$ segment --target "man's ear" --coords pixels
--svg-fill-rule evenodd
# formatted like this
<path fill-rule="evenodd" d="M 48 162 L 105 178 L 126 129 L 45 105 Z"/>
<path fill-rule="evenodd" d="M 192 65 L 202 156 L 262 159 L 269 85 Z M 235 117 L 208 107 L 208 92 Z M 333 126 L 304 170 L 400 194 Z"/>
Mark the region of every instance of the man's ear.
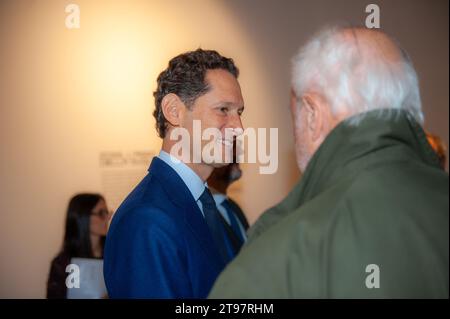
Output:
<path fill-rule="evenodd" d="M 292 88 L 291 87 L 290 94 L 290 107 L 292 118 L 295 119 L 298 115 L 300 111 L 299 102 L 300 102 L 298 97 L 294 89 Z"/>
<path fill-rule="evenodd" d="M 302 98 L 303 103 L 302 107 L 305 107 L 305 112 L 307 127 L 310 132 L 311 136 L 313 142 L 317 141 L 321 136 L 323 132 L 325 120 L 324 117 L 324 108 L 326 107 L 324 99 L 320 95 L 313 93 L 306 93 Z"/>
<path fill-rule="evenodd" d="M 181 100 L 177 95 L 173 93 L 169 93 L 162 98 L 161 104 L 161 108 L 165 118 L 173 127 L 178 127 L 182 121 L 183 112 L 185 107 L 183 102 Z"/>

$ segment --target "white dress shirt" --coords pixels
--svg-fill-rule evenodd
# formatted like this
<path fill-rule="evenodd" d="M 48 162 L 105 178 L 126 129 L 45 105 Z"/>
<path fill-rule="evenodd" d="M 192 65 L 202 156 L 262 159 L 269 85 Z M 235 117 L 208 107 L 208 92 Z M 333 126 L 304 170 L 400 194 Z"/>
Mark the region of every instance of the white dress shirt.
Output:
<path fill-rule="evenodd" d="M 202 204 L 199 199 L 202 194 L 207 186 L 207 183 L 202 181 L 200 177 L 187 165 L 165 151 L 161 150 L 158 157 L 175 170 L 178 175 L 183 181 L 191 193 L 194 198 L 204 217 L 204 214 Z"/>

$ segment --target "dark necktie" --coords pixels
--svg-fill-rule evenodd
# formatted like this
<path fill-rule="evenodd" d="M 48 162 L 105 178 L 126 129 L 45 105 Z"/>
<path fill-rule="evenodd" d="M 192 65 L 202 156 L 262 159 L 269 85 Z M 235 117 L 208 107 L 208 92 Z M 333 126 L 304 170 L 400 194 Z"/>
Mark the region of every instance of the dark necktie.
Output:
<path fill-rule="evenodd" d="M 219 253 L 227 264 L 234 256 L 234 251 L 225 229 L 215 202 L 208 188 L 206 187 L 199 199 L 202 203 L 205 220 L 211 232 L 212 236 L 214 240 Z"/>
<path fill-rule="evenodd" d="M 238 221 L 228 199 L 225 199 L 221 204 L 225 209 L 230 222 L 230 225 L 234 233 L 239 241 L 240 246 L 243 244 L 244 240 Z"/>

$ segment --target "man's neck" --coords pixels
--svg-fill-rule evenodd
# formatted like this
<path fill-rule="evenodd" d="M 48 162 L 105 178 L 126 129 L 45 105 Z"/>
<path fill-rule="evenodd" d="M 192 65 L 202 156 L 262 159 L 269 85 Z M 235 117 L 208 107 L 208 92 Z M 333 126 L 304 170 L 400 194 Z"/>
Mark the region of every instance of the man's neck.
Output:
<path fill-rule="evenodd" d="M 211 174 L 213 170 L 213 167 L 205 164 L 203 163 L 196 163 L 186 162 L 183 158 L 178 156 L 177 154 L 171 154 L 170 151 L 173 148 L 171 147 L 175 144 L 171 141 L 168 141 L 165 139 L 162 146 L 161 150 L 167 153 L 176 158 L 185 164 L 190 168 L 200 177 L 203 182 L 205 182 Z"/>
<path fill-rule="evenodd" d="M 210 189 L 211 193 L 216 194 L 218 193 L 226 195 L 227 193 L 227 185 L 226 187 L 225 183 L 215 183 L 211 181 L 211 178 L 209 182 L 208 180 L 208 188 Z"/>

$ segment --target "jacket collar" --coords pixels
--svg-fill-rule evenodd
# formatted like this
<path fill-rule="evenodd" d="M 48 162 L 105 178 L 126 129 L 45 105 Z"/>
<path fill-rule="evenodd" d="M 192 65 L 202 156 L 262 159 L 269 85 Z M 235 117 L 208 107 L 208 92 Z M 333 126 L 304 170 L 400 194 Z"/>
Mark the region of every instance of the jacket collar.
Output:
<path fill-rule="evenodd" d="M 250 231 L 249 239 L 253 240 L 266 229 L 294 211 L 303 204 L 316 196 L 332 185 L 335 181 L 345 178 L 350 178 L 366 167 L 386 162 L 409 160 L 418 161 L 439 168 L 439 159 L 427 141 L 425 133 L 422 128 L 407 111 L 395 109 L 381 109 L 360 114 L 343 121 L 329 134 L 311 159 L 301 179 L 293 189 L 283 201 L 263 214 Z M 358 120 L 358 125 L 351 124 Z"/>
<path fill-rule="evenodd" d="M 180 217 L 184 219 L 190 230 L 198 240 L 205 251 L 212 259 L 221 263 L 221 258 L 216 248 L 210 243 L 214 243 L 211 233 L 197 204 L 191 192 L 175 170 L 158 157 L 154 157 L 148 170 L 150 174 L 160 181 L 161 187 L 162 187 L 173 204 L 179 207 Z M 224 266 L 220 264 L 219 266 Z"/>
<path fill-rule="evenodd" d="M 203 193 L 206 186 L 206 183 L 202 181 L 200 177 L 187 165 L 163 150 L 162 149 L 157 157 L 162 160 L 174 170 L 188 188 L 193 197 L 196 202 Z"/>
<path fill-rule="evenodd" d="M 335 181 L 346 176 L 350 176 L 355 174 L 367 167 L 378 163 L 402 160 L 411 160 L 420 161 L 433 166 L 439 167 L 439 162 L 437 156 L 430 146 L 422 128 L 407 111 L 396 109 L 379 109 L 356 115 L 342 122 L 330 133 L 311 159 L 299 184 L 299 188 L 303 188 L 302 195 L 303 200 L 308 200 L 320 193 Z"/>

